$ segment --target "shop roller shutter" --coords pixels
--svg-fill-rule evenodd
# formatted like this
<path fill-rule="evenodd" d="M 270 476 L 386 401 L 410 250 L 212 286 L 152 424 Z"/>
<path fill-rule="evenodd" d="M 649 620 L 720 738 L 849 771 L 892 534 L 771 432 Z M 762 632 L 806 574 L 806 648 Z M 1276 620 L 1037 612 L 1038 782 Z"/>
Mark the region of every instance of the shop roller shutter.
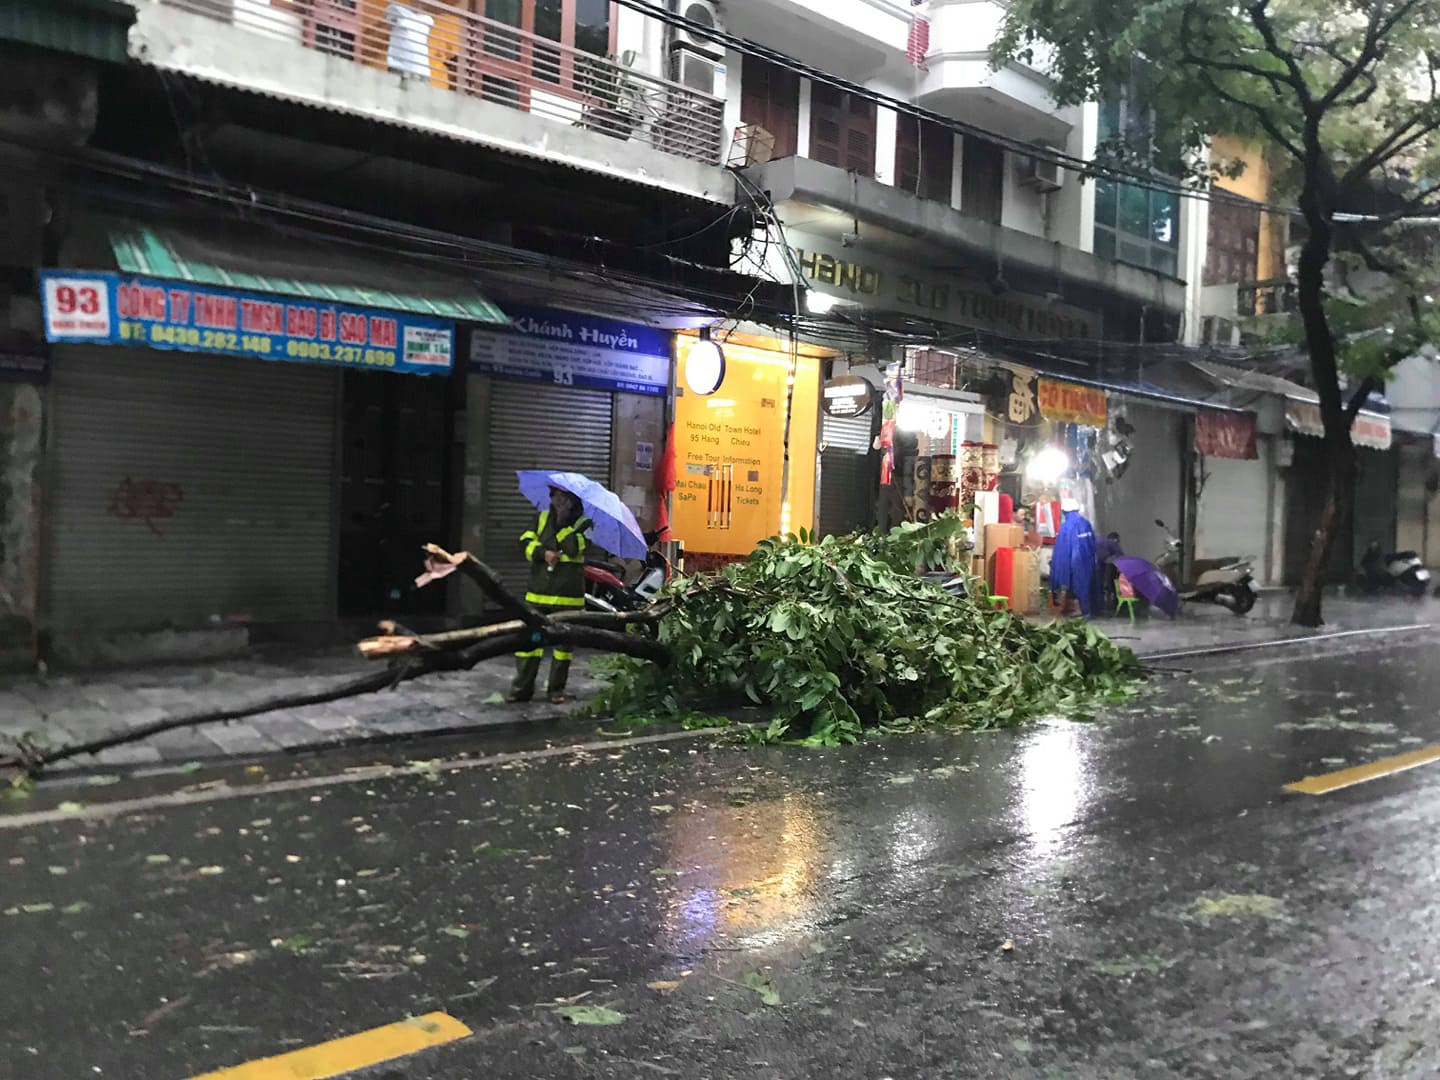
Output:
<path fill-rule="evenodd" d="M 198 626 L 217 616 L 269 621 L 327 620 L 334 617 L 333 495 L 338 369 L 191 354 L 74 346 L 56 349 L 52 390 L 51 483 L 48 495 L 47 596 L 50 623 L 61 632 Z"/>
<path fill-rule="evenodd" d="M 519 493 L 515 471 L 525 469 L 579 472 L 608 486 L 611 482 L 613 419 L 613 395 L 608 392 L 495 379 L 491 390 L 485 500 L 485 560 L 513 588 L 523 591 L 529 575 L 518 548 L 518 537 L 535 522 L 536 509 Z"/>
<path fill-rule="evenodd" d="M 873 528 L 876 498 L 878 493 L 878 454 L 872 450 L 876 409 L 857 417 L 823 416 L 820 492 L 819 529 L 822 535 L 840 535 Z"/>
<path fill-rule="evenodd" d="M 1271 440 L 1266 436 L 1257 439 L 1257 460 L 1244 460 L 1207 457 L 1202 461 L 1206 479 L 1198 504 L 1196 524 L 1196 559 L 1214 559 L 1235 556 L 1255 558 L 1255 576 L 1263 578 L 1267 561 Z"/>
<path fill-rule="evenodd" d="M 876 410 L 873 408 L 859 417 L 836 417 L 828 415 L 823 416 L 822 440 L 827 450 L 847 450 L 863 454 L 871 451 L 873 439 L 873 421 Z"/>

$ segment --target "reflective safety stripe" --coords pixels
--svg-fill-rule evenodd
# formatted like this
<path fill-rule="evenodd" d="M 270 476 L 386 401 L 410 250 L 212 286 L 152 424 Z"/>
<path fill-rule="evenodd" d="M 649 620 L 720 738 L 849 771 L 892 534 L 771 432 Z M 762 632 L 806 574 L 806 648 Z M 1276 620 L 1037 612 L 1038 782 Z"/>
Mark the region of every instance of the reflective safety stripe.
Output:
<path fill-rule="evenodd" d="M 581 553 L 575 556 L 571 556 L 559 553 L 559 561 L 563 563 L 577 563 L 584 562 L 583 547 Z"/>
<path fill-rule="evenodd" d="M 558 661 L 569 661 L 573 659 L 573 652 L 555 647 L 553 650 L 553 658 Z"/>
<path fill-rule="evenodd" d="M 585 602 L 584 597 L 545 595 L 531 592 L 527 592 L 525 599 L 532 604 L 560 607 L 583 607 Z"/>
<path fill-rule="evenodd" d="M 537 649 L 517 652 L 515 656 L 523 659 L 544 657 L 544 648 Z"/>
<path fill-rule="evenodd" d="M 524 554 L 527 561 L 535 561 L 535 556 L 540 546 L 540 542 L 538 539 L 530 542 L 524 549 Z"/>

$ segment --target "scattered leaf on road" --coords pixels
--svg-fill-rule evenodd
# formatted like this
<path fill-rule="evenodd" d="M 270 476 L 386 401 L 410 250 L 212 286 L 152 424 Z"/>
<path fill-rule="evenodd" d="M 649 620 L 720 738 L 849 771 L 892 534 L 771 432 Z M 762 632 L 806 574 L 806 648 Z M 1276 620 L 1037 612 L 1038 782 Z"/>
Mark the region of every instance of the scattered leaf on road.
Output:
<path fill-rule="evenodd" d="M 27 914 L 37 914 L 51 912 L 54 908 L 53 903 L 43 902 L 44 903 L 26 904 L 20 905 L 20 910 Z"/>
<path fill-rule="evenodd" d="M 1217 897 L 1201 897 L 1192 904 L 1192 913 L 1203 921 L 1219 918 L 1243 917 L 1278 918 L 1283 917 L 1283 900 L 1260 894 L 1225 894 Z"/>
<path fill-rule="evenodd" d="M 160 854 L 150 854 L 146 856 L 146 863 L 155 865 L 171 863 L 171 856 L 167 854 Z"/>
<path fill-rule="evenodd" d="M 277 939 L 271 943 L 276 947 L 295 953 L 303 953 L 311 944 L 311 938 L 303 934 L 297 934 L 284 939 Z"/>
<path fill-rule="evenodd" d="M 781 1004 L 781 998 L 769 978 L 758 972 L 751 972 L 743 976 L 742 981 L 744 986 L 756 992 L 760 997 L 762 1002 L 768 1006 L 777 1006 Z"/>
<path fill-rule="evenodd" d="M 487 696 L 482 702 L 487 705 L 494 705 L 503 704 L 505 701 L 504 695 L 497 691 Z"/>
<path fill-rule="evenodd" d="M 646 984 L 650 989 L 663 992 L 670 992 L 676 989 L 681 985 L 679 981 L 671 980 L 657 980 Z"/>
<path fill-rule="evenodd" d="M 1002 952 L 1012 952 L 1015 946 L 1013 939 L 1007 938 L 1002 943 L 1000 947 Z"/>
<path fill-rule="evenodd" d="M 657 804 L 650 807 L 653 813 L 666 814 L 673 812 L 674 808 L 672 805 L 666 804 Z"/>
<path fill-rule="evenodd" d="M 441 932 L 445 934 L 456 938 L 463 939 L 468 938 L 472 932 L 460 926 L 448 926 L 443 928 Z"/>
<path fill-rule="evenodd" d="M 64 801 L 59 804 L 57 808 L 61 813 L 74 815 L 82 813 L 86 807 L 83 803 L 75 801 Z"/>
<path fill-rule="evenodd" d="M 219 875 L 224 873 L 224 867 L 217 865 L 207 865 L 199 868 L 198 873 L 205 876 L 212 876 Z"/>
<path fill-rule="evenodd" d="M 202 763 L 198 761 L 190 761 L 178 767 L 177 771 L 184 774 L 194 773 L 200 771 L 203 767 Z"/>
<path fill-rule="evenodd" d="M 575 1025 L 602 1026 L 619 1025 L 628 1018 L 624 1014 L 603 1006 L 585 1005 L 567 1005 L 557 1007 L 555 1011 L 557 1015 Z"/>
<path fill-rule="evenodd" d="M 681 871 L 675 868 L 667 867 L 662 867 L 651 870 L 652 876 L 661 877 L 677 876 L 681 874 Z"/>
<path fill-rule="evenodd" d="M 62 913 L 67 915 L 78 914 L 90 909 L 91 905 L 87 902 L 83 901 L 77 901 L 67 905 L 61 909 Z"/>

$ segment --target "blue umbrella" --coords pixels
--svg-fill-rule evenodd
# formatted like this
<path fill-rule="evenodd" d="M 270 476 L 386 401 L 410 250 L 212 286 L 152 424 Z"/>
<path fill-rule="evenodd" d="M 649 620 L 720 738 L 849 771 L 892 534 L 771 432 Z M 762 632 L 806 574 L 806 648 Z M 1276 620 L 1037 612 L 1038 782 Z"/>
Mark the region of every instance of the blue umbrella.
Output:
<path fill-rule="evenodd" d="M 1166 574 L 1149 561 L 1138 557 L 1121 556 L 1113 558 L 1113 566 L 1126 577 L 1137 592 L 1153 605 L 1172 618 L 1176 616 L 1179 606 L 1178 592 Z"/>
<path fill-rule="evenodd" d="M 519 470 L 517 474 L 521 493 L 539 509 L 549 509 L 551 488 L 558 488 L 575 496 L 583 504 L 583 512 L 594 524 L 588 535 L 593 542 L 621 558 L 644 559 L 649 547 L 631 510 L 612 492 L 603 485 L 579 473 L 536 470 Z"/>

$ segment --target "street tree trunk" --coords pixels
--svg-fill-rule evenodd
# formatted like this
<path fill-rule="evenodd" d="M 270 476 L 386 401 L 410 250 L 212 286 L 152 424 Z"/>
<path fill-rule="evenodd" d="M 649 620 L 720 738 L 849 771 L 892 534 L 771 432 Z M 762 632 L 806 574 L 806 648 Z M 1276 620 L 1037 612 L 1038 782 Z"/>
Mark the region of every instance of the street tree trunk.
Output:
<path fill-rule="evenodd" d="M 1314 628 L 1323 624 L 1322 599 L 1330 553 L 1339 531 L 1350 519 L 1354 488 L 1354 462 L 1350 431 L 1350 415 L 1342 403 L 1336 344 L 1324 306 L 1324 275 L 1333 245 L 1328 165 L 1318 144 L 1318 121 L 1307 132 L 1307 180 L 1299 202 L 1308 232 L 1300 256 L 1297 274 L 1298 304 L 1323 422 L 1327 472 L 1326 501 L 1296 597 L 1291 623 Z"/>

